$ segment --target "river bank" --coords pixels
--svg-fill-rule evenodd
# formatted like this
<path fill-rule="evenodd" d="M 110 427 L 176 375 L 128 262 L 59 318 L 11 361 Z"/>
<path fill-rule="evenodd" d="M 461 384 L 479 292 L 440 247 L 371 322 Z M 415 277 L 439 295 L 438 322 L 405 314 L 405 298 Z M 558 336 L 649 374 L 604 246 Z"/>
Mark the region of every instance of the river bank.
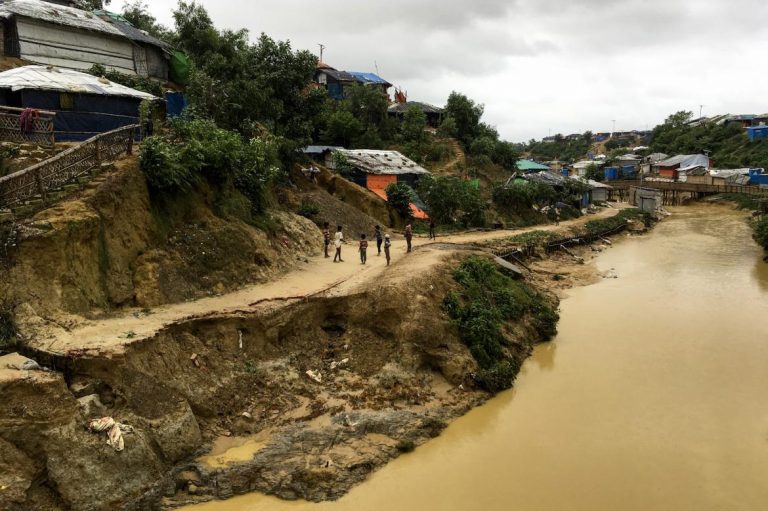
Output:
<path fill-rule="evenodd" d="M 448 423 L 489 398 L 470 376 L 479 369 L 442 307 L 444 299 L 455 285 L 451 272 L 463 258 L 484 252 L 465 244 L 495 239 L 491 232 L 419 247 L 387 270 L 383 280 L 352 279 L 323 294 L 307 298 L 253 304 L 243 308 L 202 315 L 159 326 L 153 334 L 110 336 L 107 348 L 63 353 L 28 344 L 23 352 L 55 372 L 40 372 L 13 366 L 3 369 L 0 384 L 7 399 L 0 406 L 0 432 L 13 443 L 0 445 L 6 459 L 17 460 L 7 472 L 14 502 L 25 502 L 29 509 L 142 509 L 165 508 L 256 491 L 274 494 L 286 499 L 336 499 L 392 459 L 438 435 Z M 108 415 L 132 428 L 125 436 L 125 451 L 117 453 L 99 436 L 84 430 L 88 417 Z M 564 286 L 587 266 L 565 254 L 556 254 L 576 271 L 542 271 L 527 279 L 537 292 L 548 292 Z M 510 353 L 522 363 L 541 336 L 524 317 L 518 324 L 507 326 Z M 578 227 L 587 219 L 561 226 L 562 232 Z M 531 264 L 559 264 L 546 257 Z M 155 320 L 143 313 L 132 321 Z"/>
<path fill-rule="evenodd" d="M 678 208 L 648 236 L 621 241 L 597 256 L 596 270 L 619 278 L 604 278 L 595 285 L 564 290 L 559 334 L 553 342 L 537 347 L 523 369 L 515 387 L 453 422 L 440 436 L 388 465 L 337 502 L 314 504 L 281 501 L 256 494 L 190 508 L 195 511 L 242 511 L 398 509 L 409 510 L 519 509 L 525 511 L 617 509 L 750 510 L 766 507 L 768 491 L 763 483 L 768 474 L 768 422 L 765 381 L 768 370 L 768 328 L 763 320 L 768 312 L 768 266 L 761 261 L 761 250 L 753 244 L 743 213 L 726 206 L 697 205 Z"/>

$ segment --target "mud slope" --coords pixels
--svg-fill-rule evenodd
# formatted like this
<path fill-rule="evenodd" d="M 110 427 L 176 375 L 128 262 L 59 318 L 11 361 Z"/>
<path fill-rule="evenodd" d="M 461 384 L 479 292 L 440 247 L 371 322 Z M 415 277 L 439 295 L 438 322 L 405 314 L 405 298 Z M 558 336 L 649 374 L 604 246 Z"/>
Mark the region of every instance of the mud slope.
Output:
<path fill-rule="evenodd" d="M 291 268 L 318 251 L 319 230 L 311 221 L 283 211 L 271 214 L 272 236 L 228 212 L 236 209 L 237 197 L 222 197 L 221 192 L 200 188 L 172 200 L 151 198 L 136 159 L 128 159 L 118 163 L 118 170 L 108 175 L 106 181 L 86 189 L 78 197 L 41 212 L 20 227 L 19 239 L 11 253 L 10 263 L 3 269 L 0 287 L 5 304 L 15 307 L 21 319 L 40 318 L 65 324 L 75 320 L 72 316 L 96 317 L 123 307 L 149 307 L 227 292 L 249 283 L 264 281 Z"/>
<path fill-rule="evenodd" d="M 24 502 L 22 509 L 125 510 L 153 509 L 257 490 L 285 498 L 336 499 L 388 460 L 438 434 L 448 421 L 489 397 L 475 388 L 469 375 L 478 368 L 442 308 L 443 299 L 454 284 L 449 272 L 460 256 L 446 252 L 442 263 L 428 269 L 417 278 L 405 278 L 407 271 L 394 268 L 392 279 L 358 292 L 191 320 L 170 325 L 152 337 L 129 345 L 116 357 L 56 356 L 27 349 L 24 353 L 57 372 L 6 369 L 1 373 L 0 452 L 19 463 L 2 462 L 10 491 L 0 494 L 0 506 Z M 106 437 L 85 430 L 86 419 L 104 414 L 133 427 L 133 432 L 125 435 L 125 451 L 117 452 L 106 444 Z M 260 447 L 243 458 L 229 459 L 226 450 L 214 462 L 200 457 L 222 442 L 246 443 L 259 434 Z M 522 322 L 509 352 L 524 359 L 531 347 L 528 340 L 539 337 Z"/>

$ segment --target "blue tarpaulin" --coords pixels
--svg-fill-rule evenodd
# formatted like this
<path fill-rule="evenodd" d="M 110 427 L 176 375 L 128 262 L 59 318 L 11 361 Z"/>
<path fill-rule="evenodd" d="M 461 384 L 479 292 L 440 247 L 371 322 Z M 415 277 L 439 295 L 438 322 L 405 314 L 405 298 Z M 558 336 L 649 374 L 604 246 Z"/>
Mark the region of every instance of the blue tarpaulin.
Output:
<path fill-rule="evenodd" d="M 181 115 L 188 105 L 188 99 L 186 95 L 180 92 L 166 92 L 165 95 L 167 116 L 170 118 L 177 117 Z"/>
<path fill-rule="evenodd" d="M 128 97 L 106 96 L 87 94 L 78 94 L 62 93 L 54 91 L 30 90 L 24 90 L 21 96 L 21 106 L 57 112 L 54 118 L 54 129 L 56 141 L 82 141 L 101 133 L 139 122 L 139 107 L 140 99 Z"/>

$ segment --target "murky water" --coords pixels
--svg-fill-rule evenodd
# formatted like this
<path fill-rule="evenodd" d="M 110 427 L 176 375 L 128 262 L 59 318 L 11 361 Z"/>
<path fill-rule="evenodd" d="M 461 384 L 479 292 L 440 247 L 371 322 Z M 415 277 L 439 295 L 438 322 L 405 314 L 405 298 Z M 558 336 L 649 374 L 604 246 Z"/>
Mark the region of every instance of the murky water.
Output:
<path fill-rule="evenodd" d="M 256 494 L 190 508 L 195 511 L 233 511 L 490 510 L 623 510 L 768 510 L 768 271 L 741 215 L 718 205 L 679 208 L 649 236 L 618 243 L 597 261 L 601 269 L 614 268 L 621 278 L 574 290 L 562 306 L 561 333 L 553 343 L 540 347 L 526 364 L 515 388 L 453 423 L 440 437 L 393 462 L 336 503 L 285 502 Z"/>

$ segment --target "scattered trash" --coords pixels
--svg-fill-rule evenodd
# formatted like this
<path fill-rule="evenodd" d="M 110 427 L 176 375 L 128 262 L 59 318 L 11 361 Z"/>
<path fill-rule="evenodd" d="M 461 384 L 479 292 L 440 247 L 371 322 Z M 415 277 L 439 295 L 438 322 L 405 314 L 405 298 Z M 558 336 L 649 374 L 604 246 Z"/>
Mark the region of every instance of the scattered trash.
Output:
<path fill-rule="evenodd" d="M 348 364 L 349 362 L 349 358 L 345 358 L 340 361 L 332 361 L 330 365 L 330 370 L 335 370 L 336 368 L 340 368 Z"/>
<path fill-rule="evenodd" d="M 352 422 L 349 417 L 349 415 L 345 415 L 344 420 L 345 425 L 349 427 L 353 427 L 357 426 L 358 422 Z"/>
<path fill-rule="evenodd" d="M 243 417 L 250 420 L 251 419 L 253 418 L 252 414 L 248 412 L 244 412 L 240 415 Z"/>
<path fill-rule="evenodd" d="M 194 364 L 196 367 L 200 367 L 200 362 L 198 359 L 198 355 L 195 353 L 193 353 L 190 357 L 190 359 Z"/>
<path fill-rule="evenodd" d="M 322 376 L 320 372 L 318 371 L 311 370 L 307 370 L 305 373 L 309 378 L 317 383 L 322 383 Z"/>
<path fill-rule="evenodd" d="M 239 342 L 239 349 L 242 350 L 243 348 L 243 335 L 242 330 L 238 330 Z"/>
<path fill-rule="evenodd" d="M 89 431 L 97 433 L 107 432 L 107 444 L 114 448 L 116 451 L 120 451 L 124 450 L 124 446 L 123 433 L 133 433 L 133 427 L 116 422 L 112 417 L 103 417 L 99 419 L 93 419 L 89 422 L 88 427 Z"/>

